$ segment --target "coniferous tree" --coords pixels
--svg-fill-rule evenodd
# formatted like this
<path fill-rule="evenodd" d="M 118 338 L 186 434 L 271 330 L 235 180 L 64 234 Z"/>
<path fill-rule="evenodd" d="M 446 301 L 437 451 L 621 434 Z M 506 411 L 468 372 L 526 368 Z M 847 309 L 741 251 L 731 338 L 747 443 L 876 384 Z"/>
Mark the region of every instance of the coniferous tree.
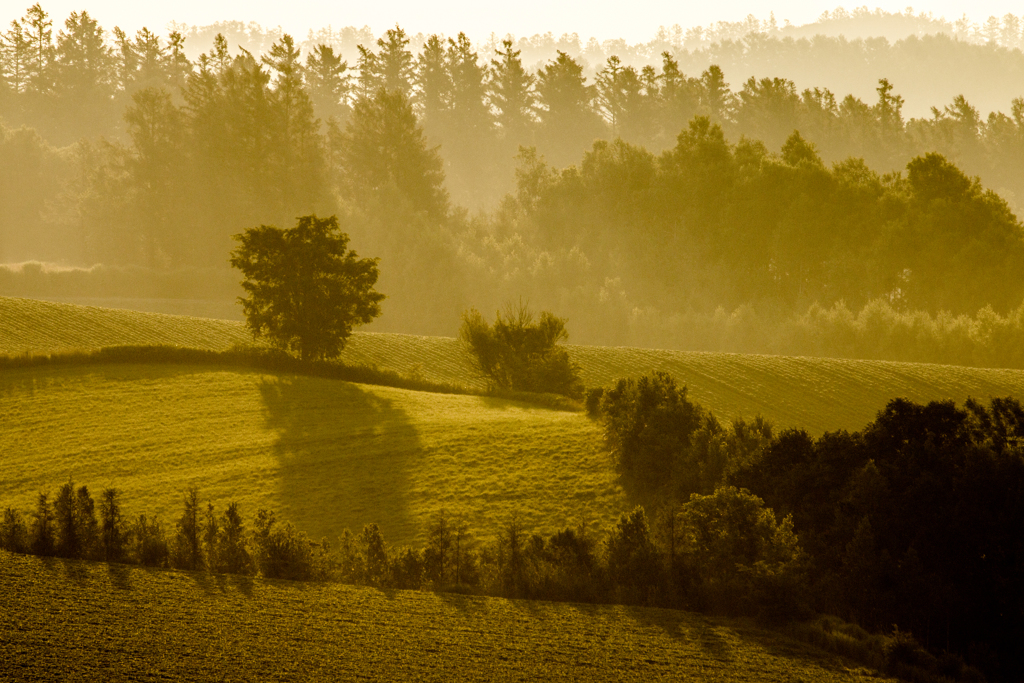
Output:
<path fill-rule="evenodd" d="M 100 499 L 100 536 L 104 559 L 109 562 L 121 562 L 125 557 L 128 543 L 126 523 L 121 510 L 120 493 L 117 489 L 107 488 L 102 491 Z"/>
<path fill-rule="evenodd" d="M 9 30 L 0 36 L 0 55 L 2 55 L 2 77 L 11 90 L 12 96 L 16 96 L 26 91 L 28 81 L 30 65 L 30 54 L 32 47 L 31 39 L 21 22 L 13 19 Z M 11 102 L 13 107 L 14 98 L 12 97 Z"/>
<path fill-rule="evenodd" d="M 786 79 L 776 78 L 768 78 L 756 79 L 752 76 L 744 83 L 743 88 L 739 94 L 735 118 L 737 126 L 773 149 L 781 146 L 784 141 L 798 126 L 799 99 L 793 82 Z"/>
<path fill-rule="evenodd" d="M 76 490 L 75 507 L 78 520 L 80 541 L 81 545 L 80 556 L 87 559 L 96 559 L 101 553 L 99 527 L 95 512 L 95 503 L 86 485 L 82 485 Z"/>
<path fill-rule="evenodd" d="M 343 61 L 340 54 L 336 54 L 331 46 L 320 44 L 307 55 L 304 72 L 305 82 L 315 115 L 325 122 L 332 120 L 339 125 L 344 124 L 350 111 L 351 79 L 347 62 Z"/>
<path fill-rule="evenodd" d="M 33 515 L 30 533 L 29 545 L 33 554 L 43 556 L 49 556 L 54 554 L 56 547 L 55 515 L 46 493 L 40 493 L 37 500 L 37 505 Z"/>
<path fill-rule="evenodd" d="M 170 550 L 160 521 L 156 518 L 149 519 L 145 514 L 141 514 L 132 524 L 130 534 L 132 550 L 132 555 L 135 561 L 145 566 L 161 567 L 167 565 L 170 554 Z"/>
<path fill-rule="evenodd" d="M 165 68 L 167 72 L 168 85 L 176 92 L 182 90 L 185 86 L 188 75 L 192 72 L 193 66 L 185 54 L 185 38 L 179 31 L 172 31 L 168 36 L 168 53 L 165 59 Z"/>
<path fill-rule="evenodd" d="M 191 261 L 190 254 L 181 251 L 188 246 L 174 233 L 181 222 L 179 210 L 186 200 L 187 188 L 182 186 L 185 175 L 185 122 L 179 109 L 173 104 L 171 94 L 163 89 L 146 88 L 133 93 L 131 103 L 124 116 L 133 145 L 129 163 L 139 224 L 145 226 L 138 242 L 142 249 L 136 259 L 151 267 L 182 264 Z"/>
<path fill-rule="evenodd" d="M 85 12 L 72 12 L 57 37 L 53 63 L 54 85 L 52 108 L 57 119 L 47 130 L 48 136 L 53 142 L 69 142 L 78 138 L 104 134 L 116 124 L 118 101 L 115 97 L 115 87 L 112 55 L 104 40 L 104 32 L 97 22 Z"/>
<path fill-rule="evenodd" d="M 378 52 L 374 53 L 371 49 L 358 45 L 360 56 L 358 64 L 359 75 L 358 99 L 373 98 L 380 87 L 389 92 L 399 92 L 407 98 L 412 96 L 414 69 L 414 58 L 408 49 L 409 39 L 403 29 L 396 25 L 395 29 L 388 29 L 383 37 L 377 40 Z"/>
<path fill-rule="evenodd" d="M 21 23 L 30 44 L 28 55 L 26 74 L 26 80 L 30 90 L 38 95 L 45 95 L 51 91 L 52 83 L 51 65 L 53 56 L 52 21 L 40 4 L 36 3 L 28 9 Z"/>
<path fill-rule="evenodd" d="M 427 546 L 424 550 L 423 559 L 423 568 L 424 576 L 433 583 L 435 587 L 445 586 L 452 573 L 451 568 L 453 561 L 453 534 L 451 518 L 446 510 L 442 509 L 433 514 L 428 529 Z"/>
<path fill-rule="evenodd" d="M 83 531 L 77 504 L 73 482 L 69 481 L 60 487 L 53 503 L 56 526 L 56 554 L 63 557 L 74 558 L 82 557 Z"/>
<path fill-rule="evenodd" d="M 438 145 L 440 155 L 443 159 L 447 187 L 459 206 L 482 206 L 497 197 L 496 187 L 487 192 L 496 182 L 497 165 L 494 156 L 493 120 L 486 104 L 485 70 L 467 37 L 461 33 L 457 39 L 442 40 L 439 36 L 429 36 L 416 62 L 417 94 L 414 101 L 414 107 L 430 145 Z"/>
<path fill-rule="evenodd" d="M 415 76 L 417 91 L 414 101 L 414 107 L 426 135 L 430 138 L 443 142 L 451 136 L 448 129 L 453 111 L 453 86 L 451 74 L 446 63 L 446 49 L 441 37 L 435 34 L 428 37 L 421 52 L 416 61 Z"/>
<path fill-rule="evenodd" d="M 219 526 L 219 522 L 212 502 L 208 502 L 207 508 L 203 516 L 203 531 L 202 535 L 203 547 L 206 559 L 206 565 L 209 570 L 216 571 L 220 563 L 218 540 L 220 531 Z"/>
<path fill-rule="evenodd" d="M 218 526 L 218 533 L 216 543 L 217 549 L 215 571 L 236 574 L 249 574 L 253 571 L 252 558 L 247 548 L 247 537 L 244 522 L 237 502 L 231 502 L 226 508 Z"/>
<path fill-rule="evenodd" d="M 504 39 L 502 43 L 502 48 L 496 52 L 496 59 L 491 60 L 488 81 L 488 96 L 490 104 L 497 112 L 497 122 L 506 148 L 513 149 L 519 145 L 529 143 L 535 116 L 535 95 L 533 89 L 535 78 L 524 69 L 520 56 L 521 51 L 513 49 L 512 39 Z"/>
<path fill-rule="evenodd" d="M 29 534 L 25 523 L 20 513 L 11 507 L 4 509 L 3 518 L 0 522 L 0 548 L 14 553 L 26 553 L 29 549 Z"/>
<path fill-rule="evenodd" d="M 357 101 L 348 125 L 340 138 L 341 162 L 343 173 L 343 191 L 350 198 L 364 203 L 383 200 L 400 202 L 416 213 L 421 212 L 431 219 L 440 220 L 448 214 L 448 198 L 443 186 L 443 170 L 437 151 L 427 147 L 422 128 L 418 125 L 409 100 L 400 92 L 381 89 L 371 98 Z"/>
<path fill-rule="evenodd" d="M 300 54 L 291 37 L 286 34 L 274 45 L 262 61 L 276 73 L 270 96 L 272 125 L 274 131 L 265 163 L 273 167 L 273 177 L 263 191 L 279 193 L 280 208 L 275 209 L 274 215 L 300 215 L 312 212 L 328 212 L 334 208 L 327 191 L 323 150 L 312 102 L 303 85 Z"/>
<path fill-rule="evenodd" d="M 698 79 L 685 76 L 680 69 L 678 62 L 668 51 L 662 53 L 663 62 L 662 71 L 658 76 L 659 81 L 660 111 L 660 147 L 671 146 L 679 132 L 684 130 L 689 121 L 699 112 L 701 104 L 702 86 Z"/>
<path fill-rule="evenodd" d="M 582 66 L 565 53 L 559 51 L 556 58 L 540 69 L 537 75 L 536 89 L 540 122 L 538 133 L 538 143 L 546 158 L 558 167 L 570 164 L 598 138 L 603 136 L 606 131 L 593 107 L 597 92 L 594 86 L 586 84 Z"/>
<path fill-rule="evenodd" d="M 734 97 L 729 88 L 721 68 L 717 65 L 712 65 L 701 74 L 701 111 L 710 118 L 713 123 L 724 124 L 732 120 Z"/>
<path fill-rule="evenodd" d="M 123 93 L 130 93 L 134 86 L 138 71 L 138 57 L 134 44 L 125 31 L 118 26 L 113 29 L 114 41 L 115 71 L 119 90 Z"/>
<path fill-rule="evenodd" d="M 187 489 L 184 495 L 182 514 L 176 526 L 176 533 L 171 551 L 171 562 L 176 568 L 194 570 L 202 568 L 204 564 L 202 545 L 202 523 L 199 499 L 198 489 L 193 486 Z"/>

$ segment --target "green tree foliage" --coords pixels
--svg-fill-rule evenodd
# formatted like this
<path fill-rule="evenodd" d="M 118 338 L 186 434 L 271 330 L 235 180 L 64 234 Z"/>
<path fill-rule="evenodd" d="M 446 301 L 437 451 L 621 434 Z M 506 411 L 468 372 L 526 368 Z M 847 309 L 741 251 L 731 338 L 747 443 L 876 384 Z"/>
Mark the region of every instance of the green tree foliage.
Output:
<path fill-rule="evenodd" d="M 584 150 L 605 134 L 605 128 L 592 103 L 598 95 L 594 85 L 587 85 L 582 65 L 560 50 L 555 58 L 537 72 L 536 89 L 539 121 L 538 132 L 538 145 L 548 159 L 560 167 L 575 161 Z"/>
<path fill-rule="evenodd" d="M 655 602 L 656 592 L 661 587 L 664 570 L 661 556 L 652 539 L 649 524 L 644 509 L 638 506 L 631 512 L 622 514 L 616 526 L 612 529 L 606 542 L 607 560 L 609 576 L 627 595 L 623 596 L 630 602 L 651 603 Z"/>
<path fill-rule="evenodd" d="M 109 562 L 121 562 L 125 557 L 129 541 L 129 537 L 127 525 L 121 509 L 121 492 L 111 487 L 103 490 L 100 497 L 100 518 L 99 523 L 100 541 L 103 559 Z"/>
<path fill-rule="evenodd" d="M 459 335 L 460 339 L 471 354 L 480 373 L 497 387 L 519 391 L 529 391 L 561 394 L 576 399 L 582 399 L 583 387 L 578 368 L 558 344 L 569 339 L 564 320 L 545 310 L 537 320 L 525 304 L 507 304 L 504 315 L 499 311 L 492 327 L 475 308 L 465 313 Z"/>
<path fill-rule="evenodd" d="M 326 122 L 332 120 L 337 124 L 343 124 L 347 118 L 350 108 L 349 100 L 352 87 L 348 64 L 331 46 L 320 44 L 306 56 L 304 75 L 315 115 Z"/>
<path fill-rule="evenodd" d="M 775 619 L 796 614 L 799 587 L 802 583 L 801 551 L 790 517 L 778 521 L 773 510 L 765 507 L 762 500 L 746 491 L 724 486 L 708 495 L 694 495 L 681 507 L 676 527 L 679 558 L 689 581 L 689 598 L 694 605 L 722 612 L 738 614 L 759 610 L 771 610 Z"/>
<path fill-rule="evenodd" d="M 472 541 L 468 525 L 463 516 L 450 514 L 443 509 L 432 516 L 428 530 L 427 545 L 423 552 L 422 561 L 423 576 L 436 587 L 465 584 L 473 575 L 474 557 L 470 547 Z"/>
<path fill-rule="evenodd" d="M 72 558 L 92 558 L 97 555 L 99 538 L 94 502 L 86 486 L 75 489 L 73 482 L 69 481 L 62 486 L 54 499 L 53 506 L 56 535 L 55 552 L 58 556 Z"/>
<path fill-rule="evenodd" d="M 502 48 L 496 51 L 496 58 L 491 60 L 488 81 L 488 97 L 490 105 L 497 111 L 497 123 L 507 146 L 516 145 L 528 140 L 534 120 L 535 96 L 533 88 L 536 77 L 525 70 L 520 56 L 522 51 L 514 50 L 511 39 L 504 39 L 502 43 Z"/>
<path fill-rule="evenodd" d="M 679 388 L 671 376 L 663 372 L 656 372 L 649 376 L 645 375 L 638 380 L 622 379 L 603 394 L 602 405 L 606 440 L 614 456 L 618 470 L 626 477 L 637 482 L 642 489 L 651 490 L 661 487 L 669 487 L 695 463 L 687 462 L 687 456 L 691 451 L 691 439 L 707 416 L 700 406 L 687 400 L 685 387 Z"/>
<path fill-rule="evenodd" d="M 130 534 L 131 542 L 131 554 L 140 565 L 158 567 L 167 566 L 170 555 L 170 549 L 161 523 L 156 517 L 148 518 L 145 514 L 141 514 L 132 522 Z"/>
<path fill-rule="evenodd" d="M 814 569 L 811 590 L 819 606 L 855 619 L 868 628 L 887 628 L 896 622 L 901 630 L 921 634 L 942 630 L 939 646 L 966 654 L 973 643 L 984 643 L 996 657 L 985 663 L 988 673 L 1013 679 L 1020 672 L 1013 633 L 1020 631 L 1023 597 L 1015 582 L 1023 551 L 1018 531 L 1024 520 L 1021 492 L 1024 488 L 1024 458 L 1020 449 L 1024 432 L 1024 409 L 1016 399 L 992 399 L 988 406 L 973 400 L 961 408 L 948 401 L 919 405 L 903 399 L 891 400 L 872 423 L 857 434 L 827 434 L 816 440 L 801 432 L 785 432 L 765 451 L 762 459 L 734 474 L 733 482 L 752 491 L 779 514 L 789 516 Z"/>
<path fill-rule="evenodd" d="M 25 553 L 30 549 L 29 542 L 29 532 L 21 513 L 10 507 L 4 509 L 3 518 L 0 522 L 0 548 L 14 553 Z"/>
<path fill-rule="evenodd" d="M 379 528 L 376 524 L 367 524 L 359 535 L 358 540 L 364 561 L 363 568 L 362 582 L 371 585 L 378 586 L 385 585 L 390 581 L 389 568 L 388 549 Z"/>
<path fill-rule="evenodd" d="M 203 536 L 203 525 L 201 507 L 199 501 L 198 489 L 194 486 L 187 489 L 184 495 L 182 514 L 176 525 L 176 533 L 170 551 L 170 561 L 174 567 L 182 569 L 196 570 L 204 567 L 205 563 L 202 540 Z"/>
<path fill-rule="evenodd" d="M 0 214 L 0 260 L 11 262 L 26 258 L 27 254 L 33 247 L 33 237 L 44 242 L 53 237 L 52 231 L 46 223 L 48 205 L 61 183 L 67 179 L 67 169 L 62 167 L 59 154 L 45 143 L 36 132 L 28 128 L 8 129 L 0 121 L 0 206 L 4 207 Z"/>
<path fill-rule="evenodd" d="M 259 510 L 254 521 L 253 539 L 255 563 L 262 575 L 268 578 L 299 580 L 319 579 L 324 577 L 327 569 L 324 546 L 315 549 L 305 534 L 297 531 L 291 524 L 277 525 L 275 515 L 264 510 Z"/>
<path fill-rule="evenodd" d="M 253 561 L 248 548 L 248 537 L 238 503 L 232 501 L 226 508 L 223 514 L 216 524 L 216 534 L 212 541 L 212 552 L 208 551 L 208 555 L 211 559 L 209 565 L 212 571 L 223 573 L 238 574 L 251 574 L 253 569 Z"/>
<path fill-rule="evenodd" d="M 388 29 L 377 42 L 377 53 L 361 45 L 357 46 L 360 53 L 359 63 L 358 100 L 373 97 L 379 89 L 383 89 L 389 93 L 401 93 L 407 100 L 412 92 L 414 65 L 414 59 L 408 48 L 410 40 L 403 29 L 396 25 L 395 29 Z"/>
<path fill-rule="evenodd" d="M 448 198 L 443 186 L 444 177 L 441 161 L 436 151 L 428 148 L 408 98 L 399 91 L 390 91 L 380 88 L 371 96 L 358 100 L 348 124 L 339 141 L 340 159 L 343 187 L 348 198 L 365 206 L 397 202 L 410 213 L 421 213 L 434 221 L 443 219 L 448 213 Z"/>
<path fill-rule="evenodd" d="M 232 253 L 231 263 L 245 276 L 242 285 L 248 296 L 240 299 L 248 328 L 258 337 L 265 336 L 277 347 L 297 352 L 304 361 L 337 357 L 355 325 L 369 323 L 380 314 L 380 303 L 385 297 L 373 289 L 378 277 L 377 259 L 359 259 L 355 251 L 348 249 L 348 235 L 339 231 L 337 217 L 320 219 L 315 216 L 300 217 L 294 228 L 284 229 L 263 225 L 236 236 L 240 246 Z"/>
<path fill-rule="evenodd" d="M 54 554 L 56 547 L 56 522 L 53 508 L 46 493 L 40 493 L 37 502 L 36 508 L 33 513 L 30 529 L 29 546 L 34 555 L 49 556 Z"/>

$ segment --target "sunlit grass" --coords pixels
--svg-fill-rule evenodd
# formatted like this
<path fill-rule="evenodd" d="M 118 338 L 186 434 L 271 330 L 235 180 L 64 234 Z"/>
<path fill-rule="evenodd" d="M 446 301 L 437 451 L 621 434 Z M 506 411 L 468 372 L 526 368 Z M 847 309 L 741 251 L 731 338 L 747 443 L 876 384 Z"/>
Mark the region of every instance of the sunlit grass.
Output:
<path fill-rule="evenodd" d="M 427 522 L 435 510 L 464 511 L 470 524 L 483 538 L 495 533 L 514 511 L 528 528 L 549 533 L 586 515 L 599 524 L 610 523 L 627 505 L 602 446 L 599 427 L 582 414 L 549 410 L 489 397 L 445 395 L 347 383 L 342 381 L 198 366 L 112 365 L 106 366 L 25 368 L 5 371 L 0 377 L 0 430 L 4 435 L 0 465 L 0 504 L 29 509 L 39 491 L 51 491 L 70 477 L 97 490 L 112 485 L 122 489 L 130 512 L 158 513 L 168 524 L 180 514 L 181 493 L 189 484 L 199 486 L 202 497 L 220 506 L 235 500 L 250 514 L 262 507 L 273 510 L 315 538 L 334 540 L 345 526 L 357 531 L 364 523 L 377 522 L 390 543 L 422 543 Z"/>

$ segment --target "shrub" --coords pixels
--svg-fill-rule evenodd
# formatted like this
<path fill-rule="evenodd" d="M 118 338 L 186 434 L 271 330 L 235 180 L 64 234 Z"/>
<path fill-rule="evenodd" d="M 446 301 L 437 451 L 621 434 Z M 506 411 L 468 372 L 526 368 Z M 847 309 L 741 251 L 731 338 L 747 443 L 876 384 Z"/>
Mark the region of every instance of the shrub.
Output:
<path fill-rule="evenodd" d="M 261 509 L 257 514 L 254 523 L 253 539 L 257 566 L 264 577 L 295 580 L 326 579 L 329 563 L 326 557 L 326 549 L 322 545 L 315 547 L 304 533 L 295 530 L 291 524 L 275 527 L 276 522 L 274 514 Z"/>
<path fill-rule="evenodd" d="M 560 394 L 578 400 L 582 398 L 584 388 L 579 376 L 580 369 L 557 344 L 568 339 L 564 320 L 544 311 L 537 321 L 524 303 L 515 306 L 508 304 L 504 316 L 498 311 L 493 327 L 487 323 L 479 312 L 473 309 L 463 314 L 459 337 L 474 358 L 479 372 L 498 388 L 532 392 Z"/>
<path fill-rule="evenodd" d="M 142 513 L 132 526 L 131 537 L 132 555 L 138 563 L 146 566 L 161 567 L 167 565 L 170 552 L 162 526 L 157 518 L 149 519 Z"/>
<path fill-rule="evenodd" d="M 29 547 L 29 539 L 28 530 L 20 513 L 14 509 L 9 507 L 4 510 L 3 519 L 0 523 L 0 549 L 18 553 L 25 553 Z"/>

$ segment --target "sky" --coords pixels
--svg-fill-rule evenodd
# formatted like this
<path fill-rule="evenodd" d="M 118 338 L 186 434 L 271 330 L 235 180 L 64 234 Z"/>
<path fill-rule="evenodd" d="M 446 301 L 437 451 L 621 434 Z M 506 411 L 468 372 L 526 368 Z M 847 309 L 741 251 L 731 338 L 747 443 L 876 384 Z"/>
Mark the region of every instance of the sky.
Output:
<path fill-rule="evenodd" d="M 464 30 L 474 41 L 484 39 L 492 33 L 526 36 L 550 31 L 556 35 L 576 32 L 584 41 L 592 36 L 602 40 L 621 37 L 631 43 L 645 42 L 653 38 L 659 26 L 707 26 L 717 21 L 738 21 L 750 15 L 766 20 L 772 11 L 781 26 L 787 19 L 794 24 L 812 23 L 823 11 L 845 6 L 849 11 L 862 4 L 891 12 L 904 11 L 908 4 L 897 0 L 843 5 L 835 1 L 781 0 L 771 3 L 748 0 L 719 0 L 715 2 L 689 2 L 665 0 L 520 0 L 516 2 L 470 2 L 466 0 L 379 0 L 367 2 L 329 2 L 314 0 L 179 0 L 171 2 L 142 2 L 135 0 L 39 0 L 58 26 L 72 11 L 85 9 L 107 29 L 119 26 L 130 33 L 144 26 L 163 35 L 171 21 L 200 26 L 223 20 L 254 21 L 266 27 L 280 26 L 284 31 L 303 38 L 309 29 L 369 25 L 376 35 L 398 23 L 409 33 L 441 33 L 452 35 Z M 1018 0 L 974 0 L 968 3 L 945 0 L 932 0 L 926 4 L 912 6 L 915 13 L 927 12 L 953 20 L 965 14 L 979 24 L 991 15 L 1022 14 L 1024 7 Z M 19 16 L 18 0 L 0 0 L 0 19 L 4 24 Z M 20 0 L 26 8 L 36 0 Z"/>

